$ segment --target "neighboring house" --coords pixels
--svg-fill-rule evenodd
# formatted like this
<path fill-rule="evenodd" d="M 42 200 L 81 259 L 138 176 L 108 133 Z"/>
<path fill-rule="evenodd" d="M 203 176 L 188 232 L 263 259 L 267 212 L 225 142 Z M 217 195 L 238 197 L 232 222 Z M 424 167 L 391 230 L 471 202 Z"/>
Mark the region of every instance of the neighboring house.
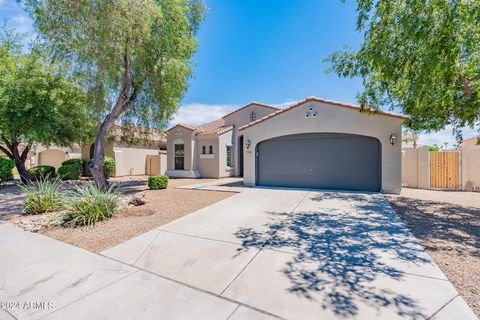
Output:
<path fill-rule="evenodd" d="M 119 125 L 115 125 L 110 134 L 110 138 L 107 143 L 105 149 L 105 155 L 115 159 L 116 165 L 113 175 L 115 177 L 141 175 L 156 175 L 165 173 L 167 161 L 166 156 L 166 139 L 164 133 L 160 133 L 154 130 L 148 130 L 148 132 L 140 132 L 137 127 L 131 130 L 126 130 Z M 94 143 L 81 146 L 80 158 L 87 161 L 93 158 Z"/>
<path fill-rule="evenodd" d="M 177 125 L 168 130 L 167 139 L 168 162 L 166 174 L 173 177 L 210 177 L 243 176 L 245 185 L 258 185 L 288 187 L 305 187 L 335 189 L 380 191 L 398 193 L 401 188 L 401 126 L 406 117 L 402 115 L 388 112 L 379 112 L 375 114 L 359 113 L 359 106 L 312 97 L 299 102 L 285 109 L 281 109 L 254 102 L 230 113 L 218 120 L 199 126 Z"/>
<path fill-rule="evenodd" d="M 473 137 L 466 139 L 462 141 L 461 146 L 462 149 L 471 148 L 479 148 L 480 150 L 480 136 L 476 137 Z"/>
<path fill-rule="evenodd" d="M 62 162 L 69 159 L 80 158 L 80 146 L 76 145 L 69 147 L 63 147 L 53 146 L 47 147 L 40 145 L 35 145 L 32 149 L 32 156 L 30 157 L 32 166 L 45 165 L 53 166 L 57 169 L 61 166 Z"/>
<path fill-rule="evenodd" d="M 112 176 L 116 177 L 138 175 L 155 175 L 165 173 L 167 161 L 166 158 L 166 139 L 164 134 L 152 130 L 145 134 L 133 130 L 128 132 L 123 130 L 119 125 L 115 125 L 111 132 L 110 136 L 105 149 L 105 155 L 115 158 L 116 166 Z M 28 159 L 32 164 L 32 166 L 43 165 L 49 165 L 58 169 L 63 161 L 70 159 L 77 158 L 83 159 L 87 162 L 93 158 L 93 144 L 86 144 L 67 147 L 50 146 L 46 147 L 39 145 L 34 146 Z"/>

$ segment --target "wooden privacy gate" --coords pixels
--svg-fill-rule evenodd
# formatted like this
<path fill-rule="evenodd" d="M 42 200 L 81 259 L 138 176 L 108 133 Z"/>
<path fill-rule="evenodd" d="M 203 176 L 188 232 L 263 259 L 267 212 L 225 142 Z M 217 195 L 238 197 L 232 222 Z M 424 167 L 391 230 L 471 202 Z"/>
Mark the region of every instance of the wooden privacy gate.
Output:
<path fill-rule="evenodd" d="M 460 190 L 460 151 L 437 151 L 435 152 L 430 152 L 430 188 L 437 189 Z"/>

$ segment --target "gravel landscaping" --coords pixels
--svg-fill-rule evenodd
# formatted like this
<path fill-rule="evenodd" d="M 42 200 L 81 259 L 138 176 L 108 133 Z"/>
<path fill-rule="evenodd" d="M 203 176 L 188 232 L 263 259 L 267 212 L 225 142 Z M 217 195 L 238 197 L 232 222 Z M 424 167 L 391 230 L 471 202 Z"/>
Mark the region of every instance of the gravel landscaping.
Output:
<path fill-rule="evenodd" d="M 125 208 L 111 219 L 97 223 L 95 227 L 67 228 L 53 225 L 49 227 L 44 227 L 56 213 L 33 215 L 26 215 L 22 213 L 21 203 L 24 197 L 17 186 L 10 186 L 0 189 L 0 219 L 16 224 L 23 229 L 44 234 L 48 236 L 94 252 L 99 252 L 148 231 L 233 195 L 234 193 L 198 190 L 179 189 L 175 187 L 196 183 L 212 181 L 207 179 L 171 179 L 166 190 L 148 190 L 146 177 L 138 178 L 112 179 L 110 180 L 118 184 L 120 192 L 124 195 Z M 139 206 L 127 205 L 128 201 L 139 192 L 146 204 Z"/>
<path fill-rule="evenodd" d="M 442 270 L 474 311 L 480 318 L 480 193 L 424 190 L 404 188 L 400 196 L 387 196 L 387 200 L 408 226 L 417 239 L 421 242 L 431 257 Z"/>

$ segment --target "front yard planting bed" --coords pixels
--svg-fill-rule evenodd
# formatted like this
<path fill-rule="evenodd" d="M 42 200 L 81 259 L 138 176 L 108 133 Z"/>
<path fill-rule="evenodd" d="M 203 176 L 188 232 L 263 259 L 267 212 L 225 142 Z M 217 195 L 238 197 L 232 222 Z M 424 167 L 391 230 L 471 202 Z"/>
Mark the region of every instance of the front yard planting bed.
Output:
<path fill-rule="evenodd" d="M 467 302 L 476 314 L 480 318 L 480 193 L 466 192 L 457 192 L 422 190 L 404 189 L 401 196 L 388 196 L 387 199 L 397 213 L 407 225 L 414 235 L 426 249 L 428 253 L 456 288 L 460 294 Z"/>
<path fill-rule="evenodd" d="M 13 223 L 24 229 L 41 233 L 48 236 L 94 252 L 100 252 L 143 233 L 151 230 L 200 209 L 231 196 L 234 193 L 184 189 L 177 189 L 178 186 L 210 181 L 206 179 L 171 179 L 166 190 L 149 190 L 146 177 L 132 179 L 110 179 L 116 184 L 125 204 L 123 209 L 111 218 L 97 223 L 94 227 L 81 227 L 71 228 L 60 226 L 38 227 L 47 223 L 55 213 L 50 213 L 34 215 L 27 215 L 22 213 L 20 203 L 24 197 L 16 186 L 0 189 L 0 196 L 6 200 L 0 203 L 0 219 Z M 126 205 L 132 196 L 140 192 L 144 193 L 145 204 L 140 206 Z"/>

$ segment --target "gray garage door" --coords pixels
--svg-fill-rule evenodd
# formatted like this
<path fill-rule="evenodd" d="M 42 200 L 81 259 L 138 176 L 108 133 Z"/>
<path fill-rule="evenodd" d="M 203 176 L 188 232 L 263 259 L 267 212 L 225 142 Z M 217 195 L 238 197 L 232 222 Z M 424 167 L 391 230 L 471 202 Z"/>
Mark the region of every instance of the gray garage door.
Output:
<path fill-rule="evenodd" d="M 306 187 L 330 189 L 380 191 L 380 145 L 377 139 L 357 135 L 322 133 L 314 134 L 302 134 L 286 136 L 263 141 L 257 145 L 257 185 L 271 186 Z"/>

